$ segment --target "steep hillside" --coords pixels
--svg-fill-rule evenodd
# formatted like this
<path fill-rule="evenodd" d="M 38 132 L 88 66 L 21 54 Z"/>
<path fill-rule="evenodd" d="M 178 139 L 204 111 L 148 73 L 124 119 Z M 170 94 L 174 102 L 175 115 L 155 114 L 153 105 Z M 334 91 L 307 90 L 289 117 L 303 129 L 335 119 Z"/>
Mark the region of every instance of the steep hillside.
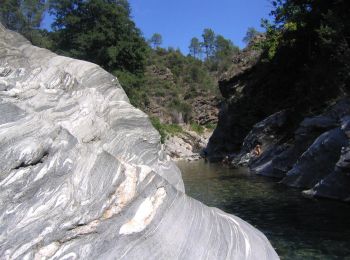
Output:
<path fill-rule="evenodd" d="M 139 99 L 135 101 L 139 107 L 151 116 L 159 118 L 162 123 L 171 124 L 186 124 L 195 123 L 204 126 L 209 126 L 217 123 L 217 119 L 219 103 L 219 94 L 217 90 L 217 81 L 215 73 L 210 71 L 207 64 L 203 61 L 189 56 L 184 56 L 179 50 L 158 48 L 152 51 L 145 72 L 144 84 L 141 88 L 133 90 L 134 96 Z"/>

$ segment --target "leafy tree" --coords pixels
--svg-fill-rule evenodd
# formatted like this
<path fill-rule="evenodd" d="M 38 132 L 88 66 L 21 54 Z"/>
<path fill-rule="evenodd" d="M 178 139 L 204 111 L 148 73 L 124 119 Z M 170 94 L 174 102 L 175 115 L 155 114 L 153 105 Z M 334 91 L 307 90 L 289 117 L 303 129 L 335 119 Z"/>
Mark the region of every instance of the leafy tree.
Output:
<path fill-rule="evenodd" d="M 262 74 L 256 74 L 258 85 L 254 90 L 257 96 L 262 102 L 258 100 L 253 103 L 267 111 L 264 115 L 276 112 L 275 108 L 293 108 L 300 114 L 318 111 L 329 102 L 344 95 L 348 95 L 350 88 L 350 15 L 350 6 L 347 0 L 331 0 L 327 1 L 311 0 L 280 0 L 272 2 L 276 8 L 272 11 L 273 22 L 262 21 L 266 31 L 266 40 L 257 46 L 262 47 L 263 55 L 261 60 L 255 69 Z M 274 100 L 266 107 L 266 99 Z M 283 104 L 280 100 L 284 100 Z"/>
<path fill-rule="evenodd" d="M 213 56 L 215 49 L 215 32 L 211 29 L 207 29 L 209 28 L 205 29 L 204 30 L 202 35 L 203 39 L 203 43 L 202 43 L 205 50 L 206 58 L 208 60 Z"/>
<path fill-rule="evenodd" d="M 19 31 L 19 30 L 22 26 L 22 15 L 20 11 L 20 1 L 18 0 L 4 0 L 1 2 L 0 9 L 0 20 L 3 25 L 12 30 L 14 30 Z"/>
<path fill-rule="evenodd" d="M 131 11 L 131 9 L 130 2 L 129 4 L 128 0 L 115 0 L 116 4 L 122 7 L 126 13 L 128 17 L 129 16 L 130 17 L 132 9 Z"/>
<path fill-rule="evenodd" d="M 254 27 L 249 27 L 244 38 L 243 37 L 243 41 L 247 44 L 249 44 L 256 36 L 260 34 Z"/>
<path fill-rule="evenodd" d="M 232 41 L 228 39 L 226 39 L 221 35 L 217 35 L 215 41 L 215 59 L 219 61 L 224 59 L 231 56 L 239 51 L 239 49 L 238 47 L 234 45 Z"/>
<path fill-rule="evenodd" d="M 160 45 L 162 44 L 162 38 L 161 34 L 157 33 L 154 33 L 150 39 L 149 42 L 153 47 L 153 48 L 157 48 L 161 46 Z"/>
<path fill-rule="evenodd" d="M 195 37 L 191 39 L 191 42 L 189 47 L 190 55 L 194 57 L 195 58 L 200 58 L 202 51 L 201 44 L 198 38 Z"/>
<path fill-rule="evenodd" d="M 35 34 L 37 35 L 40 26 L 47 6 L 45 0 L 3 0 L 0 6 L 0 21 L 8 28 L 16 31 L 21 33 L 25 36 L 32 42 Z"/>
<path fill-rule="evenodd" d="M 232 41 L 223 37 L 222 35 L 218 35 L 215 39 L 215 50 L 211 65 L 211 70 L 217 71 L 220 74 L 224 71 L 228 69 L 228 68 L 232 62 L 232 57 L 239 51 L 238 47 L 234 45 Z"/>
<path fill-rule="evenodd" d="M 115 0 L 51 0 L 51 14 L 55 16 L 55 20 L 53 24 L 54 33 L 54 37 L 57 43 L 56 47 L 56 51 L 66 55 L 90 61 L 98 64 L 110 71 L 120 70 L 135 73 L 141 73 L 143 72 L 148 51 L 148 46 L 141 34 L 130 17 L 130 7 L 127 1 Z"/>
<path fill-rule="evenodd" d="M 23 16 L 23 27 L 21 28 L 21 32 L 31 41 L 33 42 L 33 39 L 36 32 L 34 31 L 38 31 L 41 25 L 42 20 L 47 6 L 46 5 L 45 0 L 25 0 L 21 2 L 21 12 Z"/>

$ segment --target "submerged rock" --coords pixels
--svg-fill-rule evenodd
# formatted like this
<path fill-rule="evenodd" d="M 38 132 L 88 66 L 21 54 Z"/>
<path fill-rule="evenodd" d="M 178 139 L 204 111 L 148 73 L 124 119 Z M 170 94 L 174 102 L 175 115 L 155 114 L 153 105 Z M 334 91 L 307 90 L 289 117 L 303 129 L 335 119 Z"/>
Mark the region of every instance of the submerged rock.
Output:
<path fill-rule="evenodd" d="M 206 259 L 279 259 L 264 235 L 241 219 L 205 205 L 186 196 L 180 172 L 172 162 L 166 160 L 160 145 L 160 136 L 151 125 L 146 115 L 129 104 L 128 98 L 116 79 L 96 65 L 56 55 L 46 50 L 32 46 L 21 35 L 5 30 L 0 24 L 0 223 L 0 254 L 3 259 Z"/>

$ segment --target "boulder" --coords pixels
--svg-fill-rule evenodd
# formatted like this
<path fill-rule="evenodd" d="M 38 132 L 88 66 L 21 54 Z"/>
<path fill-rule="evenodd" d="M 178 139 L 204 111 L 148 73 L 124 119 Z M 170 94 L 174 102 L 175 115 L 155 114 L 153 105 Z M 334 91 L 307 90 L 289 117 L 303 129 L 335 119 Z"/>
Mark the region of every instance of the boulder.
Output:
<path fill-rule="evenodd" d="M 301 121 L 299 127 L 295 130 L 294 137 L 290 138 L 288 116 L 289 112 L 284 110 L 276 113 L 256 124 L 245 138 L 240 152 L 235 155 L 232 162 L 233 166 L 248 166 L 253 173 L 257 174 L 281 179 L 281 183 L 292 187 L 308 189 L 302 193 L 308 197 L 324 197 L 346 201 L 349 201 L 350 195 L 349 161 L 350 115 L 350 100 L 346 98 L 339 100 L 325 110 L 322 114 L 312 117 L 308 117 Z M 257 143 L 262 144 L 262 154 L 259 156 L 254 156 L 251 152 Z"/>
<path fill-rule="evenodd" d="M 283 137 L 284 133 L 284 128 L 286 127 L 287 119 L 288 115 L 286 110 L 282 110 L 268 117 L 262 121 L 254 125 L 252 129 L 246 137 L 243 142 L 242 148 L 242 152 L 246 153 L 251 151 L 255 147 L 257 142 L 261 143 L 263 151 L 269 149 L 273 146 L 279 143 Z"/>
<path fill-rule="evenodd" d="M 161 148 L 160 137 L 144 113 L 132 106 L 116 78 L 94 64 L 55 55 L 49 51 L 35 47 L 18 34 L 7 30 L 0 24 L 0 201 L 0 254 L 3 259 L 209 259 L 278 259 L 277 255 L 264 235 L 243 220 L 214 208 L 210 208 L 186 195 L 180 171 L 173 163 L 167 160 Z"/>
<path fill-rule="evenodd" d="M 292 187 L 305 188 L 311 188 L 332 172 L 336 163 L 339 159 L 341 150 L 343 146 L 347 145 L 347 138 L 343 131 L 339 127 L 326 132 L 316 139 L 314 143 L 304 152 L 287 175 L 282 181 L 282 183 Z"/>
<path fill-rule="evenodd" d="M 346 146 L 341 149 L 341 155 L 338 161 L 335 166 L 334 170 L 324 179 L 319 182 L 311 189 L 303 192 L 304 195 L 310 197 L 322 197 L 341 200 L 346 202 L 350 202 L 350 116 L 345 116 L 342 120 L 342 124 L 341 128 L 345 133 L 348 139 Z"/>
<path fill-rule="evenodd" d="M 287 149 L 287 146 L 281 144 L 282 140 L 285 139 L 286 133 L 285 128 L 287 127 L 288 117 L 288 112 L 284 110 L 276 113 L 268 117 L 262 121 L 254 125 L 252 129 L 244 139 L 241 151 L 233 160 L 233 165 L 238 166 L 249 166 L 254 173 L 272 177 L 281 177 L 280 173 L 274 171 L 273 160 L 284 151 Z M 258 156 L 251 155 L 252 151 L 258 143 L 261 144 L 262 155 Z"/>

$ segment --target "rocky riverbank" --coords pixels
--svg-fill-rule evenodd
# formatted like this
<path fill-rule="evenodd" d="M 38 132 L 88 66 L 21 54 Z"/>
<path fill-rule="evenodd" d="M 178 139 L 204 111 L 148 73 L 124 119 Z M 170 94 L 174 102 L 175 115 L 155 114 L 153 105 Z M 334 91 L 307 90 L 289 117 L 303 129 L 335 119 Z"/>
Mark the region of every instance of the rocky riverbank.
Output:
<path fill-rule="evenodd" d="M 255 125 L 251 131 L 244 140 L 242 148 L 239 154 L 235 155 L 232 161 L 232 165 L 248 165 L 254 173 L 266 176 L 280 178 L 282 183 L 289 186 L 304 189 L 303 195 L 310 197 L 324 197 L 342 200 L 346 202 L 350 202 L 350 130 L 350 99 L 344 99 L 331 106 L 322 114 L 312 117 L 305 118 L 294 133 L 293 139 L 287 140 L 286 132 L 283 129 L 288 125 L 289 111 L 280 111 Z M 258 141 L 262 146 L 262 154 L 257 156 L 252 155 L 252 151 Z"/>
<path fill-rule="evenodd" d="M 173 136 L 171 136 L 166 140 L 164 144 L 164 148 L 166 153 L 172 160 L 177 161 L 182 160 L 193 161 L 201 159 L 201 154 L 203 150 L 207 146 L 209 139 L 212 134 L 212 131 L 206 129 L 203 133 L 197 133 L 191 130 L 189 126 L 183 127 L 183 132 Z"/>
<path fill-rule="evenodd" d="M 290 89 L 284 91 L 269 78 L 275 79 L 281 75 L 275 76 L 271 66 L 260 61 L 260 54 L 256 50 L 256 46 L 253 41 L 234 61 L 232 67 L 223 77 L 220 82 L 220 89 L 226 100 L 220 112 L 218 126 L 215 130 L 206 149 L 210 161 L 218 161 L 227 155 L 232 166 L 248 165 L 254 173 L 280 179 L 282 184 L 302 189 L 304 196 L 330 198 L 350 202 L 350 132 L 349 128 L 350 120 L 350 100 L 345 88 L 340 86 L 339 94 L 317 104 L 317 97 L 303 97 L 311 102 L 316 102 L 317 106 L 298 106 L 297 102 L 289 103 L 293 97 L 286 94 Z M 255 150 L 257 145 L 261 145 L 261 153 L 256 154 Z"/>

